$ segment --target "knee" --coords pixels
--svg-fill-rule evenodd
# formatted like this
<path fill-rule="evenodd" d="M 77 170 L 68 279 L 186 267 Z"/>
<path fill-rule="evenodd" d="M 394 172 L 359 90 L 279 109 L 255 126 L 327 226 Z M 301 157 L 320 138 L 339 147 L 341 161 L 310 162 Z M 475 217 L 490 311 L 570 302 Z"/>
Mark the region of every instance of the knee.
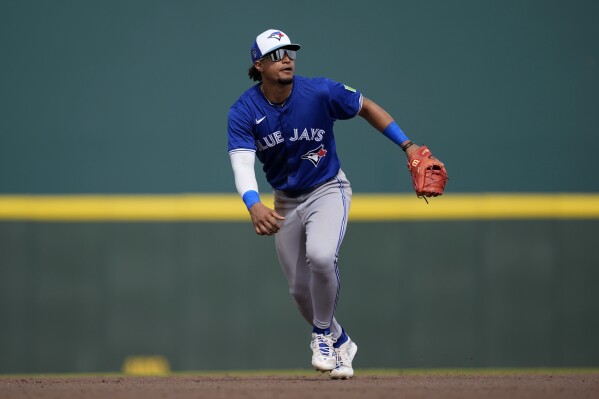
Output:
<path fill-rule="evenodd" d="M 335 252 L 319 249 L 321 250 L 313 250 L 307 252 L 308 263 L 313 273 L 329 273 L 335 270 L 335 265 L 337 261 L 337 256 Z"/>

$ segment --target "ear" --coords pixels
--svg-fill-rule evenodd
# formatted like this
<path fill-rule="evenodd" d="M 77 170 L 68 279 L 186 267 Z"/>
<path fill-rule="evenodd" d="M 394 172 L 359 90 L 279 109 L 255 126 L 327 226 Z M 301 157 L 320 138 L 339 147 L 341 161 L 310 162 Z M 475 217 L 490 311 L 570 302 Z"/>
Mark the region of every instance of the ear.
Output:
<path fill-rule="evenodd" d="M 255 61 L 254 64 L 255 69 L 259 71 L 260 72 L 264 71 L 263 70 L 263 67 L 261 61 L 257 60 L 259 61 Z"/>

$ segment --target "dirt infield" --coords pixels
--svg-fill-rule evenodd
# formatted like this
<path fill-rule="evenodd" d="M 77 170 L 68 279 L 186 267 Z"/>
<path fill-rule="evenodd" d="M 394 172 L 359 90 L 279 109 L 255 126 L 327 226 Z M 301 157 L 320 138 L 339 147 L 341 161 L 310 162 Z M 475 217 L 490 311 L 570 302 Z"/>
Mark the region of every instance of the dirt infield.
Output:
<path fill-rule="evenodd" d="M 316 397 L 320 399 L 385 398 L 507 398 L 511 399 L 526 398 L 599 398 L 599 373 L 569 373 L 565 374 L 506 374 L 488 375 L 484 374 L 408 375 L 377 375 L 356 376 L 353 380 L 335 381 L 319 375 L 307 376 L 180 376 L 158 377 L 0 377 L 0 399 L 41 398 L 82 398 L 86 399 L 107 398 L 115 399 L 134 398 L 152 399 L 157 398 L 192 399 L 197 398 L 235 399 L 240 398 L 303 398 Z"/>

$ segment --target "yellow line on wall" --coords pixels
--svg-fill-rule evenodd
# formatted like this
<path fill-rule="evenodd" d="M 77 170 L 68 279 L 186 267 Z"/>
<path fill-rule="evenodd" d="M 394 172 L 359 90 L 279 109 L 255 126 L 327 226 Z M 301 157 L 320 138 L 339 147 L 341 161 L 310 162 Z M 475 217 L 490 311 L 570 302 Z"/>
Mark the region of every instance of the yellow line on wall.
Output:
<path fill-rule="evenodd" d="M 227 195 L 207 194 L 205 195 L 82 195 L 60 196 L 8 196 L 0 197 L 0 219 L 51 221 L 111 221 L 229 221 L 246 220 L 249 215 L 238 195 Z"/>
<path fill-rule="evenodd" d="M 482 220 L 505 219 L 594 219 L 599 218 L 599 194 L 458 194 L 429 199 L 429 205 L 412 195 L 360 195 L 352 205 L 352 212 L 350 218 L 355 215 L 355 219 L 376 221 L 393 220 Z"/>
<path fill-rule="evenodd" d="M 0 196 L 0 221 L 196 221 L 249 221 L 249 215 L 240 198 L 235 194 L 182 194 L 178 195 L 46 195 L 34 196 L 10 195 Z M 350 221 L 454 220 L 535 219 L 599 219 L 599 194 L 451 194 L 429 199 L 429 204 L 411 194 L 354 194 L 350 214 Z M 272 195 L 263 195 L 263 202 L 272 207 Z"/>

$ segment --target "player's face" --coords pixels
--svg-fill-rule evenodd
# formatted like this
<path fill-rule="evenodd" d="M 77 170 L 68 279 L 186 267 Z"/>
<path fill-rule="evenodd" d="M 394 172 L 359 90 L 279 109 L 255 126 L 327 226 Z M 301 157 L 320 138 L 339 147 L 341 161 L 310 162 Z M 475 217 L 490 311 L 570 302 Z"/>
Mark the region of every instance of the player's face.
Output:
<path fill-rule="evenodd" d="M 289 54 L 285 50 L 283 57 L 277 61 L 273 61 L 271 57 L 267 56 L 258 61 L 256 67 L 262 74 L 262 78 L 263 82 L 267 81 L 273 83 L 277 83 L 285 85 L 293 83 L 295 60 L 290 58 Z M 291 55 L 295 58 L 295 54 Z"/>

